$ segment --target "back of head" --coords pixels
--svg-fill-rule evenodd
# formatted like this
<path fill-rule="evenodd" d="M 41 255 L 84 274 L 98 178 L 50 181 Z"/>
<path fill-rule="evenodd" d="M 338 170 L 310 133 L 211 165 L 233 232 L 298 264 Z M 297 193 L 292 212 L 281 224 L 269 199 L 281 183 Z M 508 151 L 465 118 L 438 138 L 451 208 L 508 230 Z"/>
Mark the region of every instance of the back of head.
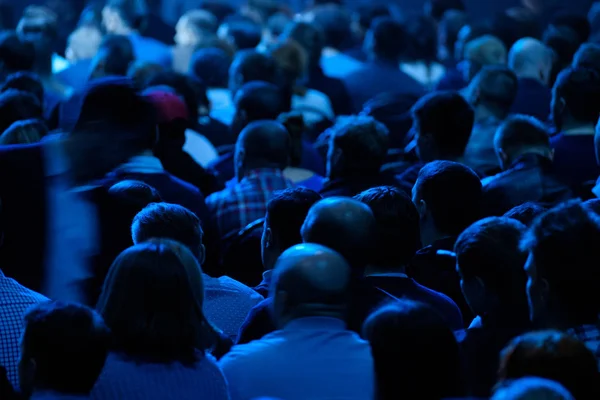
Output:
<path fill-rule="evenodd" d="M 491 400 L 574 400 L 571 394 L 560 384 L 551 380 L 537 377 L 525 377 L 509 381 L 496 388 Z"/>
<path fill-rule="evenodd" d="M 502 161 L 504 165 L 509 164 L 514 161 L 517 157 L 527 153 L 535 153 L 543 156 L 550 157 L 551 153 L 549 134 L 543 123 L 533 117 L 522 115 L 514 115 L 507 118 L 499 127 L 494 137 L 494 146 L 498 154 L 504 154 L 507 159 Z"/>
<path fill-rule="evenodd" d="M 42 107 L 37 98 L 31 93 L 11 89 L 0 94 L 0 132 L 3 132 L 10 127 L 13 123 L 21 120 L 34 119 L 43 119 Z"/>
<path fill-rule="evenodd" d="M 244 50 L 237 53 L 229 69 L 229 88 L 234 96 L 239 88 L 245 84 L 254 81 L 261 81 L 277 84 L 277 68 L 273 59 L 269 56 L 258 52 L 254 50 Z"/>
<path fill-rule="evenodd" d="M 250 122 L 261 120 L 276 120 L 279 115 L 286 111 L 283 103 L 281 90 L 275 85 L 267 82 L 253 81 L 242 86 L 235 96 L 234 102 L 237 110 L 245 112 L 245 121 Z"/>
<path fill-rule="evenodd" d="M 338 5 L 332 4 L 326 4 L 315 7 L 311 12 L 311 18 L 310 23 L 321 28 L 324 34 L 325 42 L 325 46 L 330 48 L 342 50 L 351 36 L 351 20 L 350 16 L 343 8 Z"/>
<path fill-rule="evenodd" d="M 330 248 L 340 253 L 352 265 L 354 275 L 361 275 L 365 266 L 372 261 L 375 248 L 375 242 L 377 234 L 377 225 L 373 213 L 368 206 L 355 200 L 347 198 L 329 198 L 316 203 L 310 210 L 300 232 L 305 243 L 317 243 Z"/>
<path fill-rule="evenodd" d="M 579 45 L 580 44 L 585 43 L 588 39 L 591 33 L 591 26 L 589 21 L 586 15 L 574 13 L 563 13 L 565 12 L 555 14 L 550 22 L 550 25 L 558 28 L 562 27 L 566 27 L 573 30 L 577 35 Z"/>
<path fill-rule="evenodd" d="M 21 40 L 15 33 L 6 31 L 0 34 L 0 55 L 1 71 L 6 74 L 13 73 L 19 71 L 30 71 L 34 65 L 35 55 L 35 50 L 33 45 L 29 42 Z"/>
<path fill-rule="evenodd" d="M 289 165 L 290 151 L 290 137 L 287 131 L 283 125 L 277 122 L 268 120 L 258 120 L 247 125 L 241 132 L 236 144 L 236 152 L 235 157 L 238 168 L 243 168 L 247 171 L 252 169 L 263 168 L 274 168 L 282 170 Z"/>
<path fill-rule="evenodd" d="M 408 40 L 407 51 L 403 51 L 405 57 L 408 60 L 430 63 L 437 61 L 438 45 L 438 30 L 436 22 L 433 18 L 422 15 L 417 15 L 412 17 L 407 18 L 404 23 Z"/>
<path fill-rule="evenodd" d="M 296 85 L 299 80 L 305 76 L 308 63 L 308 57 L 306 52 L 297 42 L 292 39 L 286 39 L 278 42 L 270 49 L 269 53 L 277 65 L 280 70 L 285 76 L 289 84 Z"/>
<path fill-rule="evenodd" d="M 428 0 L 425 4 L 425 12 L 435 19 L 440 20 L 445 13 L 450 10 L 465 11 L 466 9 L 465 5 L 463 0 Z"/>
<path fill-rule="evenodd" d="M 469 101 L 473 106 L 482 105 L 486 107 L 501 119 L 505 118 L 509 113 L 516 96 L 518 88 L 518 81 L 516 75 L 509 68 L 502 66 L 485 66 L 475 77 L 471 82 L 469 90 Z"/>
<path fill-rule="evenodd" d="M 519 76 L 527 74 L 531 71 L 540 71 L 543 69 L 549 69 L 553 62 L 553 57 L 552 50 L 539 40 L 528 37 L 518 40 L 510 49 L 508 60 L 508 66 Z"/>
<path fill-rule="evenodd" d="M 216 34 L 218 29 L 218 21 L 215 15 L 208 11 L 199 9 L 194 9 L 185 13 L 181 18 L 185 20 L 189 27 L 190 28 L 196 31 L 196 33 L 203 33 Z"/>
<path fill-rule="evenodd" d="M 441 316 L 429 306 L 409 300 L 402 299 L 382 307 L 369 316 L 363 326 L 363 335 L 370 343 L 375 366 L 376 382 L 376 398 L 383 400 L 406 398 L 438 399 L 461 396 L 460 361 L 459 348 L 453 333 L 447 326 Z M 435 385 L 423 385 L 423 381 L 434 380 Z M 430 359 L 435 359 L 436 363 L 431 363 Z"/>
<path fill-rule="evenodd" d="M 482 67 L 488 65 L 505 65 L 507 58 L 507 49 L 500 39 L 492 35 L 485 35 L 466 43 L 464 49 L 464 58 L 468 63 L 468 67 L 466 71 L 466 80 L 471 80 Z"/>
<path fill-rule="evenodd" d="M 151 203 L 157 203 L 162 201 L 160 195 L 156 189 L 141 181 L 129 180 L 124 180 L 115 184 L 108 189 L 108 194 L 113 203 L 117 205 L 119 210 L 125 214 L 129 225 L 138 212 L 139 212 Z"/>
<path fill-rule="evenodd" d="M 593 124 L 597 122 L 600 109 L 600 73 L 590 69 L 582 68 L 569 68 L 562 71 L 558 76 L 553 89 L 554 103 L 560 102 L 564 102 L 563 106 L 572 119 L 580 123 Z"/>
<path fill-rule="evenodd" d="M 231 59 L 225 51 L 217 48 L 204 48 L 198 50 L 193 54 L 190 66 L 190 71 L 195 77 L 203 82 L 207 87 L 216 88 L 226 88 L 228 84 L 228 71 L 231 64 Z"/>
<path fill-rule="evenodd" d="M 527 202 L 513 208 L 505 213 L 504 216 L 505 217 L 513 219 L 519 222 L 528 227 L 532 224 L 535 219 L 542 214 L 548 210 L 538 203 L 531 202 Z"/>
<path fill-rule="evenodd" d="M 44 122 L 38 119 L 30 119 L 28 120 L 23 120 L 15 122 L 0 135 L 0 145 L 30 144 L 39 142 L 48 132 L 48 130 Z"/>
<path fill-rule="evenodd" d="M 370 31 L 372 35 L 372 51 L 375 56 L 381 59 L 398 62 L 406 50 L 409 46 L 409 37 L 403 25 L 399 22 L 390 17 L 379 17 L 373 21 Z"/>
<path fill-rule="evenodd" d="M 336 124 L 332 129 L 328 159 L 328 177 L 332 178 L 340 176 L 352 176 L 378 174 L 386 158 L 389 146 L 389 133 L 386 127 L 372 117 L 366 116 L 357 116 Z"/>
<path fill-rule="evenodd" d="M 28 72 L 18 72 L 8 76 L 4 82 L 0 92 L 4 92 L 8 90 L 13 89 L 33 94 L 42 106 L 44 103 L 44 87 L 39 77 L 35 74 Z"/>
<path fill-rule="evenodd" d="M 374 214 L 377 225 L 377 251 L 372 262 L 373 266 L 388 268 L 392 270 L 399 269 L 407 265 L 421 247 L 419 221 L 419 215 L 410 197 L 400 190 L 394 187 L 379 187 L 365 191 L 354 198 L 369 206 Z"/>
<path fill-rule="evenodd" d="M 260 25 L 250 21 L 245 20 L 243 21 L 237 21 L 226 23 L 227 29 L 227 38 L 238 51 L 242 50 L 253 49 L 257 47 L 260 44 L 262 36 L 262 30 Z"/>
<path fill-rule="evenodd" d="M 571 65 L 573 58 L 578 49 L 581 44 L 579 41 L 577 32 L 570 28 L 565 26 L 561 26 L 549 30 L 544 34 L 543 39 L 544 44 L 550 48 L 553 52 L 554 69 L 559 71 Z"/>
<path fill-rule="evenodd" d="M 570 335 L 557 331 L 540 331 L 527 333 L 512 340 L 504 349 L 501 354 L 500 366 L 498 375 L 500 381 L 521 378 L 529 376 L 535 376 L 552 380 L 562 385 L 577 399 L 590 399 L 597 398 L 598 392 L 598 378 L 597 363 L 593 353 L 587 348 L 585 344 Z"/>
<path fill-rule="evenodd" d="M 573 61 L 572 66 L 576 68 L 588 68 L 600 72 L 600 45 L 595 43 L 584 43 L 579 49 L 575 55 Z"/>
<path fill-rule="evenodd" d="M 474 125 L 474 110 L 460 93 L 453 92 L 435 92 L 422 97 L 412 108 L 413 126 L 419 134 L 419 139 L 423 141 L 427 140 L 435 148 L 438 156 L 460 157 L 463 155 Z M 427 151 L 419 146 L 420 158 L 424 161 L 433 161 Z"/>
<path fill-rule="evenodd" d="M 307 54 L 308 58 L 308 68 L 310 69 L 318 67 L 325 42 L 325 37 L 321 29 L 317 26 L 304 22 L 297 21 L 288 25 L 287 29 L 284 31 L 282 39 L 287 39 L 287 38 L 295 40 L 299 45 L 303 47 Z"/>
<path fill-rule="evenodd" d="M 418 199 L 417 208 L 421 214 L 421 199 L 425 204 L 427 212 L 431 213 L 435 226 L 441 233 L 452 236 L 457 236 L 470 225 L 479 219 L 481 215 L 482 199 L 482 187 L 480 179 L 475 172 L 465 165 L 448 161 L 435 161 L 425 165 L 419 173 L 418 179 L 413 189 L 413 200 Z"/>
<path fill-rule="evenodd" d="M 109 34 L 104 37 L 101 43 L 95 58 L 92 62 L 92 78 L 115 75 L 118 76 L 126 76 L 129 68 L 135 59 L 134 50 L 130 39 L 126 36 Z"/>
<path fill-rule="evenodd" d="M 390 7 L 385 4 L 365 4 L 361 5 L 357 8 L 353 17 L 353 23 L 358 23 L 358 27 L 361 32 L 356 32 L 354 33 L 362 34 L 366 33 L 371 27 L 374 20 L 381 17 L 390 17 L 391 15 Z"/>
<path fill-rule="evenodd" d="M 20 384 L 24 394 L 30 395 L 32 390 L 50 391 L 65 395 L 88 395 L 95 383 L 103 368 L 110 347 L 110 333 L 102 319 L 96 312 L 82 305 L 48 301 L 34 306 L 25 314 L 25 328 L 21 343 Z"/>

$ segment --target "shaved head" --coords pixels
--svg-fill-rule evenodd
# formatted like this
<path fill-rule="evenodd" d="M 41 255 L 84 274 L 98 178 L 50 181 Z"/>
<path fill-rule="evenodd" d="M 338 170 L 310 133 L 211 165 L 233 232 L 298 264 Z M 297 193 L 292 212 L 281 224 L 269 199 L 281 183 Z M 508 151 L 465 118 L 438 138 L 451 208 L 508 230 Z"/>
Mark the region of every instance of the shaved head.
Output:
<path fill-rule="evenodd" d="M 518 77 L 528 77 L 540 79 L 539 75 L 549 74 L 552 67 L 553 59 L 553 55 L 552 50 L 539 40 L 532 38 L 524 38 L 517 41 L 510 50 L 508 58 L 509 67 L 516 73 Z"/>
<path fill-rule="evenodd" d="M 247 170 L 260 168 L 268 168 L 283 169 L 288 166 L 290 157 L 291 147 L 290 135 L 284 126 L 278 122 L 267 120 L 251 122 L 241 133 L 237 141 L 236 146 L 235 163 L 239 173 L 238 178 L 242 177 Z"/>

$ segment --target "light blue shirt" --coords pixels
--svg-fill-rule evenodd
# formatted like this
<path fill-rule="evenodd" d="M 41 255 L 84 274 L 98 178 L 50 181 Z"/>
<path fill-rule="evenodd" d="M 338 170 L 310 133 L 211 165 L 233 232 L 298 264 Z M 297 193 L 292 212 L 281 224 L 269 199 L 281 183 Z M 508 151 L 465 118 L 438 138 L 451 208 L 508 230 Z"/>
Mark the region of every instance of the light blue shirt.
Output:
<path fill-rule="evenodd" d="M 329 77 L 342 79 L 354 72 L 359 70 L 363 67 L 363 63 L 351 57 L 331 48 L 325 48 L 321 58 L 321 66 L 325 75 Z"/>
<path fill-rule="evenodd" d="M 338 319 L 323 317 L 309 317 L 295 320 L 287 324 L 285 328 L 267 335 L 262 339 L 248 344 L 236 346 L 220 361 L 220 365 L 229 383 L 232 400 L 245 400 L 260 397 L 273 397 L 288 400 L 310 400 L 329 399 L 361 400 L 373 398 L 374 382 L 373 362 L 368 342 L 361 339 L 357 334 L 346 329 L 344 322 Z"/>

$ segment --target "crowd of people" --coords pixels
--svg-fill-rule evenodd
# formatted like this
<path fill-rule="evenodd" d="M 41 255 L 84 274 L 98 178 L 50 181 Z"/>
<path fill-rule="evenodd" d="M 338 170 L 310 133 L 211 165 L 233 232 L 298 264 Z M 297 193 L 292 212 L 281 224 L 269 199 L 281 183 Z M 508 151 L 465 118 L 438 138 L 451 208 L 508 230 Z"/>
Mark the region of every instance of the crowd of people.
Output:
<path fill-rule="evenodd" d="M 339 0 L 316 0 L 296 11 L 274 0 L 249 0 L 241 9 L 228 6 L 226 1 L 198 1 L 172 27 L 150 12 L 143 0 L 90 1 L 73 31 L 65 29 L 65 12 L 51 1 L 26 8 L 15 29 L 0 33 L 0 398 L 10 400 L 260 399 L 293 400 L 590 399 L 600 399 L 600 276 L 594 268 L 596 248 L 600 246 L 600 5 L 595 3 L 588 16 L 532 8 L 530 1 L 484 20 L 472 18 L 461 0 L 429 0 L 417 14 L 389 4 L 354 7 Z"/>

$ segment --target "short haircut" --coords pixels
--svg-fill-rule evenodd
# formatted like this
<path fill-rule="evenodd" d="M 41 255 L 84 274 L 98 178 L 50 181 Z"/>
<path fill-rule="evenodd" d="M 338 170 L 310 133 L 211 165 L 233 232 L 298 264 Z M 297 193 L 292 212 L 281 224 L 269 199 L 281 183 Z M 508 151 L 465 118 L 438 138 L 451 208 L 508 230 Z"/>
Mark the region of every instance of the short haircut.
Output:
<path fill-rule="evenodd" d="M 378 229 L 377 242 L 377 250 L 373 264 L 380 267 L 387 267 L 392 269 L 406 266 L 421 247 L 419 220 L 419 215 L 410 197 L 398 188 L 392 187 L 377 187 L 363 192 L 353 198 L 369 206 L 374 214 Z"/>
<path fill-rule="evenodd" d="M 37 305 L 28 310 L 24 318 L 25 328 L 22 340 L 23 356 L 35 360 L 35 378 L 34 387 L 41 389 L 50 390 L 63 394 L 88 394 L 93 387 L 104 366 L 110 344 L 110 333 L 100 316 L 94 311 L 82 305 L 48 301 Z"/>
<path fill-rule="evenodd" d="M 202 244 L 203 232 L 200 219 L 194 213 L 179 205 L 166 203 L 161 203 L 150 204 L 137 214 L 133 220 L 131 229 L 133 242 L 139 244 L 147 241 L 153 238 L 164 238 L 176 241 L 184 245 L 197 257 Z"/>
<path fill-rule="evenodd" d="M 389 146 L 388 130 L 384 125 L 373 118 L 368 116 L 357 116 L 336 125 L 332 128 L 331 139 L 331 145 L 343 152 L 345 174 L 353 174 L 365 171 L 378 173 L 386 158 Z"/>
<path fill-rule="evenodd" d="M 424 200 L 433 217 L 435 225 L 440 232 L 453 236 L 457 236 L 470 225 L 480 218 L 482 206 L 482 187 L 480 179 L 474 171 L 466 166 L 455 162 L 445 161 L 435 161 L 425 165 L 420 171 L 414 189 L 420 199 Z"/>
<path fill-rule="evenodd" d="M 550 148 L 550 144 L 549 133 L 544 125 L 540 121 L 533 117 L 524 115 L 514 115 L 509 117 L 500 125 L 495 134 L 494 139 L 494 145 L 497 151 L 501 149 L 508 153 L 512 152 L 516 150 L 532 148 Z"/>
<path fill-rule="evenodd" d="M 275 85 L 270 83 L 257 81 L 253 81 L 244 85 L 237 93 L 234 100 L 236 108 L 245 111 L 248 122 L 263 120 L 275 120 L 282 113 L 286 111 L 283 100 L 283 95 L 280 89 Z"/>
<path fill-rule="evenodd" d="M 324 5 L 318 6 L 312 11 L 314 15 L 314 19 L 313 23 L 321 28 L 324 34 L 325 40 L 325 46 L 337 49 L 342 49 L 348 40 L 352 35 L 351 28 L 351 19 L 348 13 L 340 6 L 331 4 L 326 4 Z"/>
<path fill-rule="evenodd" d="M 547 211 L 547 209 L 539 204 L 534 202 L 528 202 L 517 206 L 508 211 L 504 215 L 504 217 L 511 218 L 515 220 L 520 222 L 526 226 L 529 227 L 537 217 Z"/>
<path fill-rule="evenodd" d="M 373 21 L 371 29 L 373 37 L 373 52 L 379 57 L 389 60 L 399 60 L 408 47 L 409 37 L 403 25 L 399 22 L 390 17 L 379 17 Z"/>
<path fill-rule="evenodd" d="M 145 1 L 135 0 L 108 0 L 105 6 L 115 10 L 127 25 L 135 29 L 139 29 L 142 25 L 143 19 L 147 14 L 147 6 Z"/>
<path fill-rule="evenodd" d="M 218 20 L 213 14 L 208 11 L 204 10 L 195 9 L 187 12 L 181 17 L 186 20 L 190 27 L 198 33 L 201 32 L 207 32 L 211 33 L 216 34 L 218 29 Z"/>
<path fill-rule="evenodd" d="M 198 50 L 193 54 L 190 65 L 190 70 L 193 75 L 204 83 L 207 87 L 226 88 L 228 84 L 228 71 L 231 64 L 231 58 L 224 50 L 217 48 L 204 48 Z"/>
<path fill-rule="evenodd" d="M 575 120 L 588 123 L 596 123 L 600 112 L 600 73 L 590 69 L 582 68 L 569 68 L 562 71 L 558 76 L 553 89 L 556 95 L 564 100 L 569 113 Z"/>
<path fill-rule="evenodd" d="M 39 77 L 34 73 L 22 71 L 12 74 L 7 77 L 0 91 L 0 92 L 4 92 L 8 90 L 13 89 L 33 94 L 39 101 L 40 105 L 44 105 L 44 87 Z"/>
<path fill-rule="evenodd" d="M 30 119 L 28 120 L 23 120 L 15 122 L 0 135 L 0 145 L 30 144 L 39 142 L 48 133 L 48 129 L 44 122 L 38 119 Z"/>
<path fill-rule="evenodd" d="M 162 65 L 146 61 L 142 61 L 138 60 L 131 63 L 127 71 L 127 76 L 131 78 L 136 88 L 141 89 L 139 90 L 147 88 L 147 83 L 156 75 L 162 73 L 165 69 Z"/>
<path fill-rule="evenodd" d="M 32 69 L 35 59 L 35 50 L 33 44 L 29 42 L 21 40 L 15 33 L 7 31 L 0 33 L 0 61 L 2 62 L 4 70 L 10 73 L 20 71 L 29 71 Z"/>
<path fill-rule="evenodd" d="M 130 40 L 127 36 L 109 34 L 104 36 L 98 51 L 98 56 L 102 56 L 104 59 L 104 71 L 106 75 L 126 76 L 130 65 L 132 64 L 135 59 L 134 49 Z"/>
<path fill-rule="evenodd" d="M 230 67 L 229 73 L 230 77 L 237 74 L 241 75 L 243 79 L 243 83 L 247 83 L 253 81 L 260 81 L 272 83 L 277 83 L 277 69 L 274 60 L 269 56 L 258 52 L 254 50 L 243 50 L 236 53 L 236 55 Z"/>
<path fill-rule="evenodd" d="M 456 92 L 446 91 L 436 92 L 424 96 L 413 106 L 412 110 L 413 120 L 419 125 L 421 134 L 431 135 L 440 151 L 444 152 L 449 155 L 462 156 L 470 138 L 474 123 L 474 110 L 460 94 Z"/>
<path fill-rule="evenodd" d="M 552 380 L 561 384 L 577 399 L 597 398 L 598 394 L 597 381 L 598 370 L 596 358 L 584 343 L 569 334 L 557 331 L 539 331 L 524 334 L 514 339 L 505 347 L 500 356 L 499 381 L 521 378 L 527 376 L 535 376 Z"/>
<path fill-rule="evenodd" d="M 572 66 L 576 68 L 587 68 L 592 69 L 600 73 L 600 45 L 595 43 L 584 43 L 579 49 L 576 53 L 573 60 Z"/>
<path fill-rule="evenodd" d="M 430 15 L 437 20 L 441 19 L 441 18 L 447 11 L 452 10 L 467 11 L 463 0 L 428 0 L 428 4 L 429 10 Z"/>
<path fill-rule="evenodd" d="M 524 225 L 517 221 L 506 217 L 490 217 L 476 222 L 461 233 L 456 242 L 454 249 L 457 259 L 457 267 L 463 279 L 481 279 L 487 291 L 495 294 L 499 299 L 503 307 L 510 309 L 514 317 L 518 319 L 520 312 L 522 317 L 521 321 L 529 319 L 529 312 L 525 288 L 527 280 L 523 267 L 528 255 L 520 249 L 520 241 L 526 229 Z"/>
<path fill-rule="evenodd" d="M 129 209 L 138 210 L 131 217 L 131 221 L 135 215 L 151 203 L 158 203 L 162 201 L 159 192 L 151 186 L 141 181 L 129 180 L 123 180 L 113 185 L 108 189 L 108 193 L 111 198 L 121 206 Z"/>
<path fill-rule="evenodd" d="M 261 27 L 259 25 L 245 21 L 227 23 L 228 30 L 227 33 L 237 50 L 254 49 L 260 44 L 262 37 Z"/>
<path fill-rule="evenodd" d="M 479 100 L 485 104 L 496 109 L 504 116 L 508 115 L 517 94 L 518 86 L 518 79 L 514 72 L 507 67 L 503 66 L 484 66 L 475 77 L 474 82 L 479 90 Z"/>
<path fill-rule="evenodd" d="M 600 276 L 595 267 L 596 252 L 600 244 L 600 218 L 591 211 L 585 208 L 580 200 L 571 200 L 556 207 L 542 215 L 534 222 L 522 241 L 522 247 L 533 255 L 538 277 L 547 281 L 553 298 L 560 302 L 563 309 L 573 320 L 591 318 L 596 318 L 600 309 L 600 301 L 597 297 L 588 295 L 597 291 Z M 567 274 L 564 266 L 568 266 Z"/>
<path fill-rule="evenodd" d="M 318 67 L 323 49 L 325 44 L 325 38 L 323 32 L 318 26 L 304 22 L 294 22 L 288 26 L 287 31 L 283 34 L 284 38 L 289 38 L 294 40 L 302 46 L 307 53 L 309 68 Z"/>
<path fill-rule="evenodd" d="M 0 95 L 0 132 L 3 132 L 15 122 L 28 119 L 43 119 L 43 112 L 41 104 L 33 94 L 21 91 L 10 89 L 1 94 Z"/>
<path fill-rule="evenodd" d="M 292 188 L 276 192 L 268 204 L 266 216 L 269 226 L 279 241 L 280 247 L 282 251 L 302 242 L 300 231 L 310 209 L 313 205 L 322 199 L 321 195 L 312 190 L 304 188 Z"/>
<path fill-rule="evenodd" d="M 152 76 L 147 82 L 147 87 L 166 86 L 172 88 L 178 96 L 182 98 L 187 107 L 190 120 L 195 121 L 198 119 L 198 109 L 199 101 L 198 94 L 194 87 L 194 82 L 198 79 L 186 75 L 171 71 L 163 71 Z"/>

